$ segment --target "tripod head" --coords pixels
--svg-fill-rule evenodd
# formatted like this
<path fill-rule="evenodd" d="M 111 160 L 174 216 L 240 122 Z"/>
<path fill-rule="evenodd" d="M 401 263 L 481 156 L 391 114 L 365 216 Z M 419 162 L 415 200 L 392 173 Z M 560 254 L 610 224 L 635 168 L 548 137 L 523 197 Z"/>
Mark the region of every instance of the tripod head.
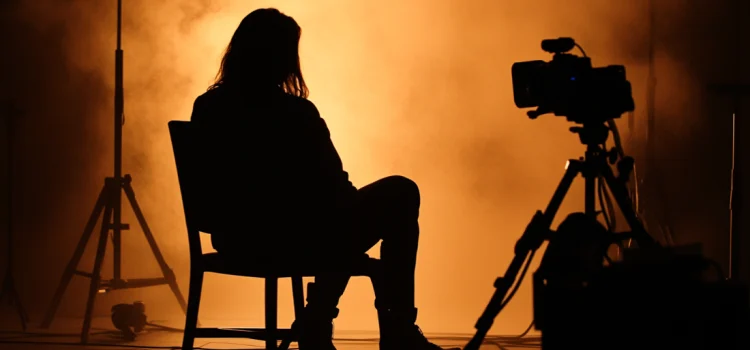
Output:
<path fill-rule="evenodd" d="M 572 133 L 577 134 L 581 143 L 587 146 L 586 155 L 583 162 L 592 161 L 592 158 L 597 157 L 605 158 L 609 164 L 616 165 L 618 172 L 616 178 L 624 183 L 628 182 L 631 174 L 635 165 L 635 161 L 631 156 L 626 156 L 618 146 L 610 150 L 606 150 L 606 143 L 609 137 L 610 130 L 615 133 L 615 142 L 617 145 L 617 132 L 614 126 L 610 126 L 604 122 L 598 122 L 584 123 L 579 126 L 574 126 L 569 129 Z"/>
<path fill-rule="evenodd" d="M 606 126 L 604 122 L 595 122 L 591 123 L 585 123 L 580 126 L 574 126 L 569 129 L 573 134 L 578 134 L 580 142 L 584 145 L 591 147 L 597 147 L 606 143 L 609 136 L 610 128 Z"/>

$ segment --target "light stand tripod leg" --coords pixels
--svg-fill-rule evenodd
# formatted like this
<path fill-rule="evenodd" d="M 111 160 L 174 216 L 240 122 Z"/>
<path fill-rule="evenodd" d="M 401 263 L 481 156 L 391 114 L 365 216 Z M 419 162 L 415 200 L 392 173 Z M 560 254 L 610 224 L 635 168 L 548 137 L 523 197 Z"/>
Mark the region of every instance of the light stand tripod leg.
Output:
<path fill-rule="evenodd" d="M 177 284 L 175 275 L 174 273 L 165 260 L 157 244 L 135 197 L 135 193 L 131 184 L 130 177 L 126 175 L 126 180 L 123 184 L 123 189 L 131 205 L 133 211 L 143 231 L 149 245 L 161 269 L 163 275 L 171 289 L 184 313 L 187 313 L 187 304 Z"/>
<path fill-rule="evenodd" d="M 100 192 L 99 196 L 74 253 L 65 270 L 54 296 L 51 304 L 41 324 L 41 328 L 48 328 L 51 324 L 64 294 L 69 283 L 76 272 L 82 256 L 85 251 L 86 246 L 95 228 L 100 215 L 104 209 L 108 191 L 108 181 L 105 184 Z M 107 222 L 105 219 L 103 222 Z"/>
<path fill-rule="evenodd" d="M 0 299 L 1 301 L 6 295 L 10 304 L 15 307 L 18 315 L 21 322 L 22 330 L 25 332 L 27 328 L 27 323 L 29 319 L 21 302 L 20 297 L 16 289 L 12 274 L 11 273 L 11 269 L 9 269 L 5 277 L 2 293 L 0 293 Z"/>
<path fill-rule="evenodd" d="M 101 227 L 93 271 L 91 277 L 89 292 L 81 336 L 81 342 L 85 345 L 88 341 L 89 331 L 91 327 L 91 323 L 95 299 L 100 287 L 101 275 L 101 270 L 105 254 L 109 231 L 111 224 L 113 209 L 111 206 L 107 205 L 105 209 Z"/>
<path fill-rule="evenodd" d="M 478 350 L 492 326 L 495 319 L 504 306 L 504 302 L 520 271 L 529 256 L 542 244 L 559 209 L 576 176 L 581 172 L 582 163 L 571 159 L 566 167 L 566 171 L 544 213 L 537 212 L 516 244 L 514 257 L 504 276 L 497 279 L 494 286 L 496 290 L 484 311 L 475 325 L 476 333 L 463 350 Z"/>

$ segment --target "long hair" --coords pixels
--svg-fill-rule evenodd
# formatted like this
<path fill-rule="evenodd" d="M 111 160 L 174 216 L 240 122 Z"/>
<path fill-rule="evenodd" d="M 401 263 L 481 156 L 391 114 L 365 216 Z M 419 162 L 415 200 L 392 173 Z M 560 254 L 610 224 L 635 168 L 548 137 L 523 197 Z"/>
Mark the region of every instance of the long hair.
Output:
<path fill-rule="evenodd" d="M 284 92 L 307 99 L 309 92 L 302 76 L 299 55 L 299 42 L 301 35 L 301 29 L 294 19 L 272 8 L 254 10 L 244 18 L 236 30 L 224 53 L 215 81 L 209 88 L 210 90 L 223 86 L 247 87 L 264 89 L 273 88 L 281 88 Z"/>

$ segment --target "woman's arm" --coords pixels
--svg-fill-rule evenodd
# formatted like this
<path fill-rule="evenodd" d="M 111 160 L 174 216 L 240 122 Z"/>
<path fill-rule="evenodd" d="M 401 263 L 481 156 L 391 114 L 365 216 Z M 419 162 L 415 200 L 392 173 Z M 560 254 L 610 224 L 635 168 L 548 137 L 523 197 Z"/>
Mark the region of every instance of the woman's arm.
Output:
<path fill-rule="evenodd" d="M 339 195 L 344 195 L 344 199 L 353 199 L 353 194 L 356 193 L 356 188 L 349 179 L 349 174 L 344 169 L 342 161 L 332 141 L 330 132 L 325 121 L 320 115 L 316 107 L 309 101 L 306 107 L 311 118 L 311 129 L 315 148 L 314 150 L 318 158 L 317 171 L 324 177 L 330 179 L 334 188 L 336 188 Z"/>
<path fill-rule="evenodd" d="M 206 109 L 205 97 L 202 95 L 196 98 L 194 102 L 192 111 L 190 121 L 199 123 L 203 121 L 206 117 L 205 109 Z"/>

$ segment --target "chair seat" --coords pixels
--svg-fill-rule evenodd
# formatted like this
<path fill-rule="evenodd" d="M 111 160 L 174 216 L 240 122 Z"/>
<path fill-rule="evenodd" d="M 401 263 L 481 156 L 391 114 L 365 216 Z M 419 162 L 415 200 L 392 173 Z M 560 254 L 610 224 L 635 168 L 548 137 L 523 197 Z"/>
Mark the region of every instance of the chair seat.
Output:
<path fill-rule="evenodd" d="M 321 267 L 313 261 L 309 261 L 297 262 L 289 260 L 283 261 L 271 261 L 251 257 L 247 258 L 229 257 L 215 252 L 202 255 L 202 260 L 205 272 L 209 272 L 239 276 L 263 278 L 270 277 L 291 277 L 296 276 L 309 277 L 314 276 L 321 271 Z M 374 268 L 375 264 L 379 264 L 379 260 L 368 256 L 367 253 L 352 260 L 340 263 L 342 269 L 336 268 L 339 272 L 350 274 L 352 276 L 365 276 L 370 275 Z"/>

